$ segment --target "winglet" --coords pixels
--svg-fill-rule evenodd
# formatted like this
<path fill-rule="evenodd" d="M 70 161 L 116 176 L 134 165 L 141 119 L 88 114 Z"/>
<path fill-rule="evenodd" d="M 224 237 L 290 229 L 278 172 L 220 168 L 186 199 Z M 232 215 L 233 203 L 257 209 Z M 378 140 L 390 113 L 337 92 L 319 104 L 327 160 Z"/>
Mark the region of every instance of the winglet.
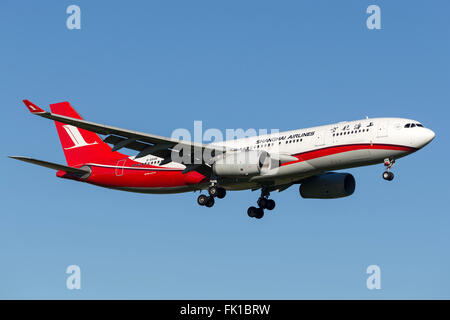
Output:
<path fill-rule="evenodd" d="M 26 100 L 23 100 L 24 103 L 30 111 L 30 112 L 34 114 L 37 113 L 44 113 L 45 111 L 30 101 L 25 99 Z"/>

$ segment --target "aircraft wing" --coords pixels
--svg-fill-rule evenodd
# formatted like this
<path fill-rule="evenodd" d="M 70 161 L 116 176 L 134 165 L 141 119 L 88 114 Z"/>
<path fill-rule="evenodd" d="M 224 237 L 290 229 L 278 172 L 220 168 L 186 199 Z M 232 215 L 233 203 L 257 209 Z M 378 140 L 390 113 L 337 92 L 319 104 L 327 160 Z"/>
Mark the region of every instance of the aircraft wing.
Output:
<path fill-rule="evenodd" d="M 142 157 L 150 154 L 164 158 L 162 164 L 171 162 L 170 156 L 173 149 L 178 150 L 183 149 L 185 153 L 187 149 L 190 153 L 190 163 L 199 163 L 199 161 L 193 162 L 195 155 L 203 155 L 205 150 L 212 154 L 226 151 L 224 147 L 216 146 L 211 146 L 204 144 L 170 138 L 141 132 L 124 129 L 116 127 L 60 115 L 46 111 L 37 106 L 28 100 L 23 101 L 32 114 L 87 130 L 93 132 L 107 136 L 103 142 L 114 144 L 112 151 L 116 151 L 122 148 L 130 148 L 139 152 L 136 158 Z M 186 155 L 185 159 L 189 158 Z"/>
<path fill-rule="evenodd" d="M 163 165 L 172 162 L 178 162 L 187 165 L 183 172 L 197 171 L 204 175 L 209 176 L 211 172 L 211 163 L 202 155 L 208 155 L 212 157 L 218 154 L 235 150 L 215 145 L 210 145 L 181 140 L 125 129 L 61 115 L 49 112 L 42 109 L 28 100 L 23 101 L 31 113 L 42 117 L 70 125 L 106 136 L 103 141 L 110 144 L 113 144 L 112 151 L 116 151 L 122 148 L 126 148 L 138 151 L 136 158 L 144 157 L 149 154 L 160 157 L 164 159 L 159 165 Z M 299 160 L 293 156 L 281 154 L 270 154 L 273 158 L 278 160 L 282 163 Z M 171 154 L 180 150 L 189 153 L 181 156 L 176 159 L 172 159 Z"/>

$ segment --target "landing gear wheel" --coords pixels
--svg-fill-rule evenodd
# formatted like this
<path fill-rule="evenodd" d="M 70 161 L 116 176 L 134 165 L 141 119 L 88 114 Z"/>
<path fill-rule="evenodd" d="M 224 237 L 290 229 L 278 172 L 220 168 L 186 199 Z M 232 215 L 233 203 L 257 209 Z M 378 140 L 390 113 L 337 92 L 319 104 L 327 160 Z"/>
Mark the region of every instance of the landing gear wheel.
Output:
<path fill-rule="evenodd" d="M 217 198 L 222 199 L 226 196 L 226 189 L 219 187 L 220 188 L 216 188 L 218 189 Z"/>
<path fill-rule="evenodd" d="M 388 181 L 392 181 L 394 179 L 394 175 L 393 173 L 389 171 L 385 171 L 382 176 L 383 178 L 384 179 Z"/>
<path fill-rule="evenodd" d="M 213 197 L 217 196 L 219 192 L 219 188 L 213 185 L 214 186 L 210 186 L 208 189 L 208 192 L 211 197 Z"/>
<path fill-rule="evenodd" d="M 382 176 L 384 180 L 391 181 L 394 179 L 394 174 L 389 170 L 394 166 L 395 162 L 395 159 L 391 158 L 388 158 L 384 159 L 384 166 L 386 167 L 386 171 L 384 172 Z"/>
<path fill-rule="evenodd" d="M 202 194 L 197 198 L 197 200 L 198 204 L 202 206 L 206 205 L 207 201 L 208 201 L 208 197 L 206 195 Z"/>
<path fill-rule="evenodd" d="M 260 219 L 264 216 L 264 210 L 261 208 L 257 208 L 256 210 L 257 212 L 257 216 L 256 214 L 255 218 Z"/>
<path fill-rule="evenodd" d="M 272 210 L 275 208 L 275 201 L 271 199 L 268 199 L 266 202 L 266 204 L 265 209 Z"/>
<path fill-rule="evenodd" d="M 269 200 L 265 198 L 261 197 L 260 197 L 257 202 L 257 204 L 259 207 L 264 209 L 265 207 L 266 209 L 267 203 Z"/>
<path fill-rule="evenodd" d="M 248 208 L 247 212 L 248 216 L 252 218 L 256 217 L 257 213 L 257 208 L 253 206 L 252 206 Z"/>
<path fill-rule="evenodd" d="M 206 200 L 205 206 L 209 208 L 213 206 L 215 202 L 214 197 L 210 196 L 211 197 L 207 197 L 207 202 Z"/>
<path fill-rule="evenodd" d="M 251 207 L 249 207 L 247 211 L 249 217 L 254 218 L 261 219 L 264 215 L 264 210 L 261 208 L 257 208 L 253 206 Z"/>
<path fill-rule="evenodd" d="M 261 197 L 261 198 L 258 199 L 257 203 L 260 208 L 264 209 L 273 210 L 275 207 L 275 202 L 274 200 Z"/>

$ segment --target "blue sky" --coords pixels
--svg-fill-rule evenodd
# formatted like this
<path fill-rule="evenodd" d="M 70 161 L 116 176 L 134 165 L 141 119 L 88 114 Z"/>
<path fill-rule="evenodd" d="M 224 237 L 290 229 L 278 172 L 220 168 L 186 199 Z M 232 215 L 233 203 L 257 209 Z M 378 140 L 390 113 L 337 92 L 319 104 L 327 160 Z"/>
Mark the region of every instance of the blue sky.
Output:
<path fill-rule="evenodd" d="M 363 299 L 420 298 L 450 298 L 448 142 L 450 63 L 449 1 L 418 2 L 404 1 L 257 1 L 2 1 L 0 5 L 1 71 L 0 75 L 2 112 L 0 164 L 4 170 L 0 186 L 2 208 L 0 216 L 0 298 L 36 298 L 89 299 L 94 298 L 177 299 L 256 298 L 272 299 L 359 298 Z M 228 193 L 226 200 L 218 201 L 213 209 L 198 207 L 194 193 L 175 195 L 142 195 L 109 190 L 55 178 L 55 172 L 8 159 L 6 155 L 26 155 L 63 164 L 65 160 L 52 122 L 31 116 L 21 101 L 24 97 L 47 109 L 48 104 L 67 100 L 88 120 L 168 136 L 177 128 L 192 129 L 194 120 L 202 120 L 205 128 L 277 128 L 281 131 L 365 117 L 390 116 L 417 119 L 435 131 L 437 136 L 429 146 L 415 154 L 399 160 L 394 168 L 396 178 L 391 184 L 381 179 L 382 165 L 347 170 L 358 180 L 354 196 L 336 200 L 308 200 L 300 198 L 297 186 L 273 195 L 278 207 L 259 221 L 247 217 L 246 209 L 255 202 L 259 194 L 248 191 Z M 372 3 L 381 7 L 382 31 L 366 29 L 366 8 Z M 67 290 L 65 269 L 73 263 L 81 267 L 82 290 Z M 82 30 L 66 29 L 66 8 L 73 3 L 81 6 Z M 381 266 L 381 290 L 366 289 L 366 267 L 372 264 Z"/>

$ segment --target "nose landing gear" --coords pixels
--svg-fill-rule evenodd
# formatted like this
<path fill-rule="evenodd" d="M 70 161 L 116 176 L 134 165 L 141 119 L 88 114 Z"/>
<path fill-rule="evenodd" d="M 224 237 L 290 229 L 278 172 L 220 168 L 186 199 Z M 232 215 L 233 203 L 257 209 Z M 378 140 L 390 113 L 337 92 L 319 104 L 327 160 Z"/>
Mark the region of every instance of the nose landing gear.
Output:
<path fill-rule="evenodd" d="M 384 160 L 384 164 L 386 168 L 386 171 L 382 173 L 384 174 L 382 176 L 384 180 L 391 181 L 394 179 L 394 175 L 390 170 L 393 166 L 395 164 L 395 160 L 391 158 L 388 158 Z"/>

